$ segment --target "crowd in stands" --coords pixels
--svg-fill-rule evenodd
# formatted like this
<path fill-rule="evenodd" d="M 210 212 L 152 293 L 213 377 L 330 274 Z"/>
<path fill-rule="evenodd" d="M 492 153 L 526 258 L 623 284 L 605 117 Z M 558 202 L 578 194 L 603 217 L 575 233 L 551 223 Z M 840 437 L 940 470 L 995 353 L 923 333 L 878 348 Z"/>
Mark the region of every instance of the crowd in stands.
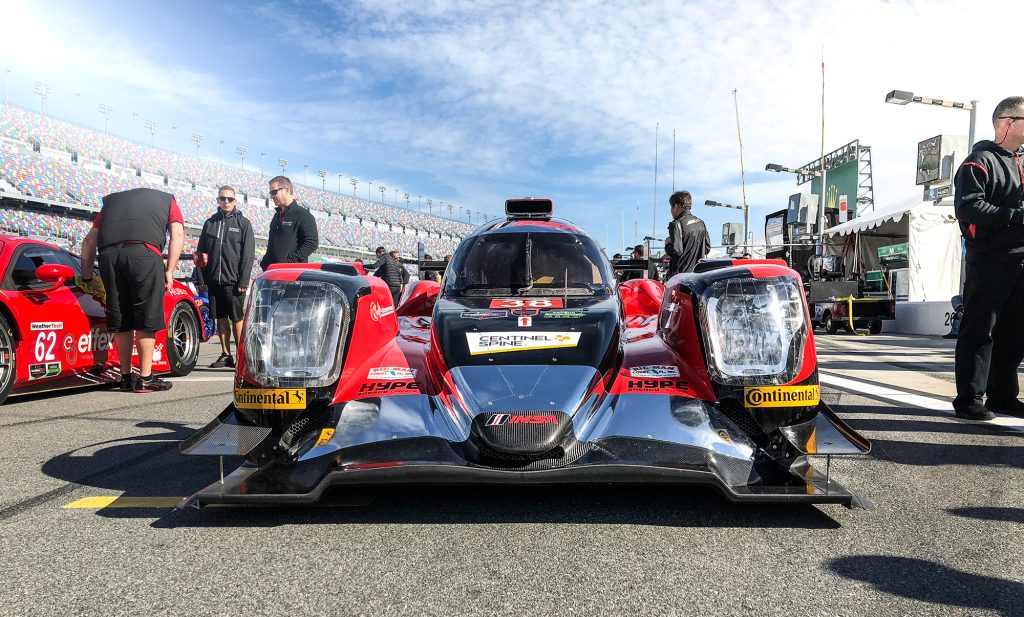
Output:
<path fill-rule="evenodd" d="M 243 212 L 252 222 L 257 236 L 266 236 L 273 211 L 267 192 L 267 177 L 255 171 L 159 149 L 4 104 L 0 109 L 0 189 L 59 202 L 100 207 L 103 194 L 145 186 L 174 193 L 187 223 L 199 225 L 214 212 L 216 188 L 225 184 L 237 187 Z M 473 226 L 411 209 L 396 207 L 320 188 L 301 185 L 293 173 L 296 198 L 316 214 L 322 245 L 370 252 L 379 244 L 412 255 L 421 241 L 431 253 L 449 254 Z M 15 224 L 33 234 L 63 228 L 67 235 L 83 236 L 82 225 L 55 222 L 56 217 L 2 212 L 0 225 Z"/>

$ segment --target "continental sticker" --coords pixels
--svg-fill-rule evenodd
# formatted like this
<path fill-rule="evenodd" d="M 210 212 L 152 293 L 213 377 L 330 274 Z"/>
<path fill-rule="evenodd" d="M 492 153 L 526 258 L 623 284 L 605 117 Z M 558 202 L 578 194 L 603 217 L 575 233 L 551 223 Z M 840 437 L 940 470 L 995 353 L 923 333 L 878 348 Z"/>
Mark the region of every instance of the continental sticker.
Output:
<path fill-rule="evenodd" d="M 816 406 L 819 401 L 819 385 L 809 386 L 787 386 L 749 387 L 744 389 L 744 403 L 746 407 L 751 408 L 806 406 Z"/>
<path fill-rule="evenodd" d="M 470 354 L 474 355 L 547 349 L 568 348 L 576 347 L 580 339 L 581 333 L 577 332 L 488 332 L 484 333 L 466 333 Z"/>
<path fill-rule="evenodd" d="M 294 389 L 255 389 L 235 388 L 234 393 L 234 403 L 237 408 L 246 409 L 306 409 L 306 392 L 304 388 Z"/>
<path fill-rule="evenodd" d="M 334 434 L 336 429 L 325 428 L 321 431 L 320 435 L 315 444 L 316 447 L 322 446 L 328 443 Z"/>

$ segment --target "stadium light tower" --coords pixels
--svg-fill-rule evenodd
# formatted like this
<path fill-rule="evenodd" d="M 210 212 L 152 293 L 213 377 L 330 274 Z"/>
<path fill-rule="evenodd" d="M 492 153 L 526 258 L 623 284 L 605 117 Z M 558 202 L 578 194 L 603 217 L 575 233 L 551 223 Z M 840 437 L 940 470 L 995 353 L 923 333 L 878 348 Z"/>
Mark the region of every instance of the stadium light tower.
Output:
<path fill-rule="evenodd" d="M 407 205 L 406 210 L 410 209 L 410 197 L 411 197 L 410 193 L 406 192 L 405 191 L 404 196 L 404 197 L 407 203 Z"/>
<path fill-rule="evenodd" d="M 98 110 L 105 118 L 105 127 L 104 134 L 107 135 L 109 126 L 109 119 L 113 109 L 110 105 L 101 102 L 98 106 Z"/>
<path fill-rule="evenodd" d="M 40 97 L 41 103 L 41 116 L 45 119 L 45 101 L 53 90 L 48 83 L 40 81 L 35 81 L 34 93 Z"/>
<path fill-rule="evenodd" d="M 453 204 L 449 202 L 447 205 L 447 207 L 449 211 L 449 218 L 452 219 L 452 216 Z"/>
<path fill-rule="evenodd" d="M 428 204 L 428 209 L 431 216 L 432 214 L 432 206 L 433 200 L 429 198 L 426 200 Z"/>
<path fill-rule="evenodd" d="M 192 135 L 192 139 L 196 144 L 196 158 L 199 159 L 199 154 L 200 146 L 204 139 L 203 135 L 195 131 Z"/>
<path fill-rule="evenodd" d="M 221 139 L 219 141 L 219 163 L 223 164 L 223 145 L 225 142 L 225 140 Z"/>
<path fill-rule="evenodd" d="M 10 69 L 5 67 L 4 71 L 5 83 L 5 97 L 4 102 L 5 106 L 9 104 L 9 74 L 13 71 Z"/>
<path fill-rule="evenodd" d="M 155 131 L 159 124 L 157 121 L 150 119 L 146 119 L 144 122 L 144 126 L 150 130 L 151 136 L 151 147 L 155 147 Z"/>
<path fill-rule="evenodd" d="M 382 205 L 385 205 L 384 199 L 384 195 L 387 189 L 384 185 L 379 185 L 378 189 L 381 194 L 381 201 Z"/>
<path fill-rule="evenodd" d="M 176 130 L 179 126 L 172 124 L 171 129 L 171 150 L 173 151 L 176 145 Z"/>
<path fill-rule="evenodd" d="M 288 162 L 287 160 L 282 158 L 283 159 L 279 159 L 278 164 L 281 168 L 282 172 L 281 172 L 283 176 L 286 173 L 286 169 Z"/>
<path fill-rule="evenodd" d="M 325 185 L 327 172 L 324 170 L 319 170 L 317 174 L 321 177 L 322 183 L 322 198 L 326 204 L 326 192 Z"/>
<path fill-rule="evenodd" d="M 968 149 L 972 149 L 975 141 L 978 100 L 972 100 L 968 103 L 964 103 L 918 96 L 911 92 L 905 91 L 893 90 L 886 95 L 884 102 L 899 105 L 906 105 L 912 102 L 957 109 L 963 109 L 970 112 L 970 123 L 968 135 Z"/>
<path fill-rule="evenodd" d="M 244 173 L 244 163 L 247 152 L 247 148 L 243 146 L 236 146 L 236 153 L 240 156 L 241 164 L 241 168 Z"/>
<path fill-rule="evenodd" d="M 396 208 L 398 207 L 397 204 L 398 190 L 397 187 L 394 191 L 393 203 Z"/>
<path fill-rule="evenodd" d="M 303 163 L 304 171 L 304 177 L 303 184 L 307 185 L 308 187 L 308 164 Z"/>
<path fill-rule="evenodd" d="M 342 174 L 338 173 L 338 192 L 340 195 L 342 188 L 342 181 L 341 183 L 342 178 Z"/>
<path fill-rule="evenodd" d="M 368 196 L 367 201 L 372 201 L 371 191 L 372 187 L 372 181 L 368 181 Z"/>
<path fill-rule="evenodd" d="M 75 123 L 80 125 L 79 108 L 79 99 L 82 93 L 78 92 L 73 92 L 74 102 L 74 107 Z"/>
<path fill-rule="evenodd" d="M 421 195 L 418 195 L 418 210 L 420 210 L 421 209 L 422 197 Z"/>
<path fill-rule="evenodd" d="M 467 223 L 471 223 L 471 220 L 472 210 L 469 208 L 466 209 L 467 217 Z"/>
<path fill-rule="evenodd" d="M 356 197 L 356 193 L 357 187 L 359 180 L 353 177 L 354 178 L 350 179 L 350 184 L 352 185 L 353 189 L 353 195 L 354 199 Z"/>
<path fill-rule="evenodd" d="M 132 111 L 132 140 L 133 142 L 137 141 L 136 136 L 136 120 L 140 113 Z"/>
<path fill-rule="evenodd" d="M 264 158 L 266 153 L 262 151 L 261 151 L 260 155 L 261 173 L 261 178 L 264 177 Z"/>

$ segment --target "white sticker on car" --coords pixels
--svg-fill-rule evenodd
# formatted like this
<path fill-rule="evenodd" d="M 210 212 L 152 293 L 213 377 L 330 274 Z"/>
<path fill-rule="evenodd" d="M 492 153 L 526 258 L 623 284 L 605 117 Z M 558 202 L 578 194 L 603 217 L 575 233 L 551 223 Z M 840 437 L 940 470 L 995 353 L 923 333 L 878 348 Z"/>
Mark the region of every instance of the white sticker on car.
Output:
<path fill-rule="evenodd" d="M 521 332 L 500 332 L 466 333 L 470 354 L 473 355 L 546 349 L 567 348 L 576 347 L 580 339 L 581 333 L 577 332 L 545 332 L 525 333 Z"/>
<path fill-rule="evenodd" d="M 645 366 L 630 367 L 630 377 L 635 378 L 658 378 L 679 377 L 680 373 L 677 366 L 669 365 L 649 365 Z"/>
<path fill-rule="evenodd" d="M 368 379 L 375 380 L 403 380 L 414 379 L 416 374 L 416 370 L 404 367 L 376 367 L 370 369 L 368 373 Z"/>
<path fill-rule="evenodd" d="M 58 331 L 63 330 L 63 322 L 59 321 L 52 321 L 48 322 L 31 322 L 30 327 L 30 331 Z"/>

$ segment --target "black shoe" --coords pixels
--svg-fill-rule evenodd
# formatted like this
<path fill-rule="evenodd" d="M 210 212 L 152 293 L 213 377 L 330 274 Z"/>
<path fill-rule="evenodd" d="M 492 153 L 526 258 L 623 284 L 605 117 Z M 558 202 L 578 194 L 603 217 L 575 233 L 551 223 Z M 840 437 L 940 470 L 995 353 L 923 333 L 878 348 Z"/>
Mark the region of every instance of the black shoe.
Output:
<path fill-rule="evenodd" d="M 120 385 L 120 391 L 125 392 L 132 392 L 134 389 L 134 379 L 137 377 L 133 374 L 129 374 L 125 375 L 122 375 Z"/>
<path fill-rule="evenodd" d="M 210 368 L 217 368 L 234 367 L 234 360 L 230 355 L 222 353 L 215 362 L 210 365 Z"/>
<path fill-rule="evenodd" d="M 995 418 L 994 414 L 989 410 L 978 400 L 965 407 L 961 406 L 954 406 L 955 411 L 954 415 L 958 418 L 977 421 L 989 421 Z"/>
<path fill-rule="evenodd" d="M 1020 418 L 1024 418 L 1024 402 L 1016 399 L 1010 399 L 1009 401 L 1003 402 L 994 402 L 990 400 L 985 402 L 985 408 L 993 412 Z"/>
<path fill-rule="evenodd" d="M 158 391 L 165 391 L 171 389 L 173 383 L 162 380 L 158 377 L 152 375 L 145 378 L 136 376 L 134 386 L 134 392 L 139 393 L 146 393 Z"/>

